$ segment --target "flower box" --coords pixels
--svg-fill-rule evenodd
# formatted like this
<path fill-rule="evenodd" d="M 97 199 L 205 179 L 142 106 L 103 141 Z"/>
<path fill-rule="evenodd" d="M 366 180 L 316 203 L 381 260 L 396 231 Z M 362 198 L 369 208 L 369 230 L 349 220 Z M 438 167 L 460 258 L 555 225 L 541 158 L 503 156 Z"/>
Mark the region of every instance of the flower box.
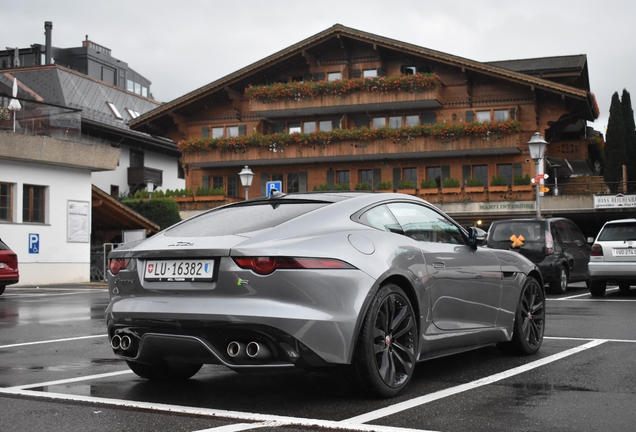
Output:
<path fill-rule="evenodd" d="M 448 188 L 442 187 L 442 193 L 445 194 L 461 194 L 461 187 L 446 187 Z"/>
<path fill-rule="evenodd" d="M 432 195 L 440 193 L 438 188 L 423 188 L 425 189 L 420 189 L 420 195 Z"/>
<path fill-rule="evenodd" d="M 416 194 L 416 189 L 397 189 L 397 193 L 401 193 L 405 194 L 414 195 Z"/>
<path fill-rule="evenodd" d="M 488 189 L 490 193 L 508 192 L 509 188 L 510 187 L 506 185 L 504 186 L 496 186 L 490 185 Z"/>
<path fill-rule="evenodd" d="M 193 201 L 193 197 L 191 196 L 181 196 L 177 197 L 168 197 L 178 202 L 191 202 Z"/>
<path fill-rule="evenodd" d="M 483 186 L 465 186 L 464 189 L 466 193 L 481 193 L 485 191 L 485 187 Z"/>
<path fill-rule="evenodd" d="M 206 196 L 194 196 L 194 201 L 220 201 L 225 200 L 225 196 L 223 195 L 208 195 Z"/>
<path fill-rule="evenodd" d="M 512 191 L 514 192 L 531 191 L 536 187 L 533 185 L 513 185 L 512 187 Z"/>

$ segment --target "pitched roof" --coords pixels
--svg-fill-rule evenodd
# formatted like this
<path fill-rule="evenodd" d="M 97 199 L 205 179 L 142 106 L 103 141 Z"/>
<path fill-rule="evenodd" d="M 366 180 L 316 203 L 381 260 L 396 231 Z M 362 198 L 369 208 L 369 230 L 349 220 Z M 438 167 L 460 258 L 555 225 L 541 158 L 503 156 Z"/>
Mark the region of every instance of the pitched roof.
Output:
<path fill-rule="evenodd" d="M 454 66 L 528 85 L 533 87 L 584 100 L 590 97 L 586 90 L 564 85 L 548 80 L 522 73 L 510 68 L 506 68 L 493 64 L 479 62 L 392 39 L 361 31 L 337 24 L 332 27 L 282 50 L 211 83 L 184 95 L 149 112 L 131 121 L 129 126 L 136 128 L 223 88 L 238 80 L 301 52 L 328 39 L 342 36 L 422 57 Z"/>
<path fill-rule="evenodd" d="M 581 72 L 587 67 L 587 59 L 586 55 L 580 55 L 558 56 L 526 59 L 510 60 L 487 62 L 487 64 L 518 72 L 532 75 L 545 73 L 568 72 Z"/>

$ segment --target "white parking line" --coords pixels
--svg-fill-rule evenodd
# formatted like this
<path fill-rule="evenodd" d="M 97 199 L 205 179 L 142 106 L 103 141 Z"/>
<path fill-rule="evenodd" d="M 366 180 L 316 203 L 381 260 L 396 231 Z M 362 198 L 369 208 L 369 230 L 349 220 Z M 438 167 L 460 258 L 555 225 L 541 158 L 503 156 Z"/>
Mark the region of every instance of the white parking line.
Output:
<path fill-rule="evenodd" d="M 43 341 L 28 342 L 6 345 L 0 345 L 0 349 L 2 349 L 18 347 L 34 345 L 42 344 L 63 342 L 79 340 L 94 338 L 106 338 L 109 336 L 106 334 L 102 334 L 100 335 L 80 336 L 78 337 L 59 339 Z"/>

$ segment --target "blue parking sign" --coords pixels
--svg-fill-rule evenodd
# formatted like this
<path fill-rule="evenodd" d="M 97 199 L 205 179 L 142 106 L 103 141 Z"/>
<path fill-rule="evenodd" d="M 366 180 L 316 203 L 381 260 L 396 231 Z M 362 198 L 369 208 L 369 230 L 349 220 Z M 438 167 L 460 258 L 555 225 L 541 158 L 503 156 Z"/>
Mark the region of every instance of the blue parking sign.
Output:
<path fill-rule="evenodd" d="M 39 241 L 40 239 L 39 234 L 30 233 L 28 237 L 29 250 L 29 254 L 39 254 Z"/>
<path fill-rule="evenodd" d="M 282 181 L 268 181 L 266 184 L 266 196 L 268 197 L 270 196 L 272 191 L 275 190 L 279 192 L 282 192 Z"/>

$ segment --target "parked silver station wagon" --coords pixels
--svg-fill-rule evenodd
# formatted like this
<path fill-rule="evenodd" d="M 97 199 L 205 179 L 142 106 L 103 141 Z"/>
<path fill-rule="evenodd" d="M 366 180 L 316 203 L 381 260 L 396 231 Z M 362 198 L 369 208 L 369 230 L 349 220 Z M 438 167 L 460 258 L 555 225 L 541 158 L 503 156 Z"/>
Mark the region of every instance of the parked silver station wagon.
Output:
<path fill-rule="evenodd" d="M 601 297 L 605 294 L 607 284 L 611 282 L 617 283 L 620 290 L 626 291 L 630 289 L 631 285 L 636 285 L 636 218 L 607 221 L 599 232 L 593 244 L 589 263 L 590 281 L 590 290 L 592 295 Z"/>
<path fill-rule="evenodd" d="M 115 354 L 124 359 L 137 375 L 154 380 L 186 379 L 196 374 L 204 363 L 222 365 L 239 372 L 294 368 L 344 371 L 360 391 L 382 397 L 393 397 L 407 386 L 419 361 L 497 343 L 506 353 L 535 354 L 543 342 L 545 317 L 545 294 L 539 269 L 519 253 L 476 247 L 484 240 L 475 229 L 466 230 L 436 208 L 419 198 L 400 194 L 341 192 L 294 194 L 274 193 L 270 196 L 215 208 L 181 222 L 140 243 L 124 245 L 109 254 L 109 288 L 111 300 L 106 312 L 109 338 Z"/>

